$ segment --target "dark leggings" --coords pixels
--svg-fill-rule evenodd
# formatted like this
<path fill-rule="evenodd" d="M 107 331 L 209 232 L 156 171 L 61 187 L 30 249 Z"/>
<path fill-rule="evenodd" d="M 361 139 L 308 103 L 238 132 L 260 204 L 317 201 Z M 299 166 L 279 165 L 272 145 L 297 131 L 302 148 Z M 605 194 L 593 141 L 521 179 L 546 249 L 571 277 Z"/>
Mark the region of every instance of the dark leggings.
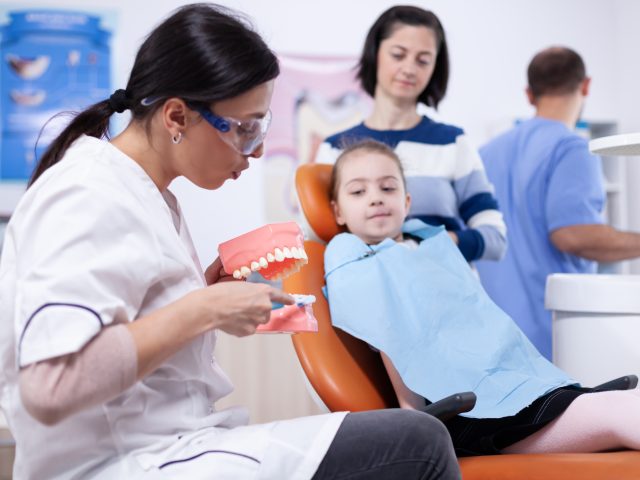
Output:
<path fill-rule="evenodd" d="M 440 479 L 461 479 L 458 464 L 448 432 L 442 423 L 430 415 L 416 411 L 396 409 L 349 413 L 344 420 L 312 480 L 339 479 L 374 479 L 378 480 L 417 479 L 425 480 Z"/>

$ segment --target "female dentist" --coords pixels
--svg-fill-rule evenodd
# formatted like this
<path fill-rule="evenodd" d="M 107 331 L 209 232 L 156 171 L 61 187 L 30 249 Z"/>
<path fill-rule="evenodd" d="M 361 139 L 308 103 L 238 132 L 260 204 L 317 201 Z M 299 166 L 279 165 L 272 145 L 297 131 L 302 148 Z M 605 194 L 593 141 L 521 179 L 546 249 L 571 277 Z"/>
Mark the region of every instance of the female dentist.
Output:
<path fill-rule="evenodd" d="M 459 478 L 459 472 L 448 435 L 441 424 L 424 413 L 395 410 L 348 414 L 344 412 L 249 426 L 243 409 L 215 410 L 215 402 L 233 388 L 213 357 L 216 329 L 238 336 L 248 335 L 269 318 L 271 302 L 292 303 L 290 296 L 267 285 L 229 281 L 218 259 L 203 273 L 177 202 L 167 186 L 180 175 L 202 188 L 216 189 L 249 167 L 248 158 L 260 156 L 270 117 L 269 107 L 274 81 L 280 70 L 275 56 L 241 17 L 220 7 L 201 4 L 182 7 L 149 34 L 138 53 L 126 88 L 79 114 L 48 148 L 8 226 L 0 267 L 0 402 L 17 442 L 15 479 L 70 479 L 260 478 L 295 479 L 347 477 L 370 478 Z M 132 120 L 125 130 L 111 141 L 105 139 L 111 114 L 131 110 Z"/>

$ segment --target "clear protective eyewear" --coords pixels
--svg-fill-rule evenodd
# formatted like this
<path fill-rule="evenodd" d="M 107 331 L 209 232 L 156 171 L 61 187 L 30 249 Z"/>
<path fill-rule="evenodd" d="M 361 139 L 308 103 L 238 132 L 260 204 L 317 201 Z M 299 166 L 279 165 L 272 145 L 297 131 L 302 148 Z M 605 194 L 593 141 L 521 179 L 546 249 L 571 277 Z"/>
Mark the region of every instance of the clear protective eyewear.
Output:
<path fill-rule="evenodd" d="M 198 112 L 210 125 L 216 129 L 221 139 L 240 153 L 244 155 L 249 155 L 255 151 L 263 142 L 270 125 L 272 117 L 271 111 L 269 109 L 264 117 L 247 120 L 240 120 L 230 117 L 225 117 L 216 115 L 207 108 L 202 106 L 189 104 L 189 107 Z"/>

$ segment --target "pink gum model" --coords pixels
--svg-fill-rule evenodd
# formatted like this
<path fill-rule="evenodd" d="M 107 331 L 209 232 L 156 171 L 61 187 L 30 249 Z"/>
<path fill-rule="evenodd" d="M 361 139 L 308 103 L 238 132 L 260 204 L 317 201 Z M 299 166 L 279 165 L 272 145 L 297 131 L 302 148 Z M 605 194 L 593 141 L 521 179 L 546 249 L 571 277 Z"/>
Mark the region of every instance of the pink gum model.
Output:
<path fill-rule="evenodd" d="M 318 332 L 318 324 L 313 314 L 312 305 L 306 305 L 302 306 L 290 305 L 271 311 L 270 319 L 267 323 L 257 327 L 257 333 L 285 333 L 308 332 Z"/>
<path fill-rule="evenodd" d="M 258 272 L 265 278 L 269 280 L 279 280 L 297 271 L 307 262 L 308 258 L 303 246 L 303 235 L 299 226 L 294 222 L 269 224 L 251 231 L 219 245 L 218 250 L 225 272 L 238 279 L 247 277 L 253 272 Z"/>
<path fill-rule="evenodd" d="M 247 277 L 253 272 L 258 272 L 268 280 L 280 280 L 298 271 L 308 260 L 303 244 L 304 238 L 300 227 L 294 222 L 287 222 L 266 225 L 230 240 L 219 245 L 218 251 L 224 270 L 238 279 Z M 277 333 L 318 332 L 318 326 L 311 305 L 298 306 L 294 305 L 289 305 L 271 311 L 270 320 L 257 328 L 257 333 Z"/>

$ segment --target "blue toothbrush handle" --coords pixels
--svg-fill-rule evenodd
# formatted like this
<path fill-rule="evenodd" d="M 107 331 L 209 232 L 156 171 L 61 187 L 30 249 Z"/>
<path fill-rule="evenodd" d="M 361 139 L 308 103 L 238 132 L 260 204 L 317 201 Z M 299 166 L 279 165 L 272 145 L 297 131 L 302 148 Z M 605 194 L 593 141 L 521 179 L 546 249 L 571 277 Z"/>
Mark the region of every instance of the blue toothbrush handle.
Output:
<path fill-rule="evenodd" d="M 316 299 L 314 295 L 301 295 L 295 294 L 293 295 L 295 302 L 296 306 L 300 307 L 314 303 Z M 272 302 L 271 310 L 275 310 L 281 308 L 285 306 L 284 304 L 277 302 Z"/>

